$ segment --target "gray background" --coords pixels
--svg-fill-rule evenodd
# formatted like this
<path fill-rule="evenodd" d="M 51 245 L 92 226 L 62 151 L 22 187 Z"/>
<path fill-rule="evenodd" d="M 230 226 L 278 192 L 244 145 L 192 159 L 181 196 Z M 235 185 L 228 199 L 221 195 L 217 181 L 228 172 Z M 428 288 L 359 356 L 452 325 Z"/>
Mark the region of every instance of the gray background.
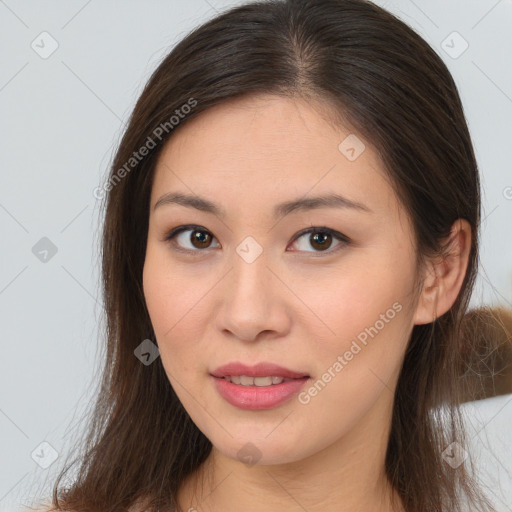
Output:
<path fill-rule="evenodd" d="M 0 0 L 0 124 L 1 128 L 0 203 L 1 249 L 0 282 L 1 342 L 0 401 L 0 511 L 20 510 L 20 502 L 48 490 L 70 443 L 81 430 L 76 423 L 95 390 L 101 353 L 98 339 L 101 323 L 98 256 L 99 202 L 92 193 L 103 181 L 113 153 L 129 114 L 148 77 L 169 49 L 192 28 L 229 6 L 242 3 L 213 0 L 128 1 L 122 2 L 92 0 L 70 1 Z M 434 47 L 448 65 L 458 85 L 474 142 L 482 177 L 484 210 L 481 263 L 473 304 L 512 304 L 512 245 L 510 223 L 512 215 L 512 59 L 512 0 L 396 0 L 381 3 L 413 27 Z M 482 417 L 481 425 L 472 433 L 483 468 L 489 468 L 488 481 L 500 510 L 512 510 L 511 468 L 505 464 L 512 459 L 512 434 L 508 432 L 512 419 L 512 395 L 484 401 L 470 417 Z M 504 459 L 494 464 L 482 439 Z M 44 469 L 52 460 L 53 449 L 59 458 Z M 501 494 L 496 492 L 498 480 L 503 484 Z M 59 46 L 50 56 L 51 44 Z"/>

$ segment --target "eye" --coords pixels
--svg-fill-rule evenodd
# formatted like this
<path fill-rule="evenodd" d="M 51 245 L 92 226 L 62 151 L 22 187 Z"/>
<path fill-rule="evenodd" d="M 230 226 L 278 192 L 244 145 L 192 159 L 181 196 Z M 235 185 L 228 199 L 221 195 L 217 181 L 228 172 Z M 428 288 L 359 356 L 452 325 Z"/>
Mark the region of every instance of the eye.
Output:
<path fill-rule="evenodd" d="M 172 230 L 165 238 L 166 241 L 170 241 L 176 239 L 178 250 L 182 250 L 186 252 L 200 252 L 195 249 L 209 249 L 213 238 L 214 238 L 209 231 L 199 226 L 182 226 Z"/>
<path fill-rule="evenodd" d="M 306 241 L 303 245 L 299 244 L 299 250 L 307 252 L 327 252 L 331 253 L 341 249 L 344 246 L 350 243 L 350 239 L 341 233 L 325 227 L 315 227 L 303 231 L 298 234 L 295 239 L 295 244 L 303 237 Z M 334 249 L 330 249 L 334 238 L 337 239 L 339 242 Z M 304 247 L 308 244 L 316 250 L 314 251 L 309 251 Z"/>
<path fill-rule="evenodd" d="M 303 238 L 308 241 L 299 245 L 299 251 L 310 252 L 335 252 L 350 243 L 350 239 L 341 233 L 325 227 L 314 227 L 302 231 L 295 236 L 294 243 Z M 192 225 L 176 227 L 166 235 L 165 240 L 173 243 L 177 250 L 192 253 L 200 253 L 202 249 L 207 249 L 211 248 L 212 240 L 216 238 L 207 230 L 200 226 Z M 304 247 L 307 243 L 316 250 L 310 251 Z M 333 239 L 340 242 L 331 250 Z M 309 239 L 305 238 L 309 235 Z M 220 245 L 215 246 L 220 248 Z"/>

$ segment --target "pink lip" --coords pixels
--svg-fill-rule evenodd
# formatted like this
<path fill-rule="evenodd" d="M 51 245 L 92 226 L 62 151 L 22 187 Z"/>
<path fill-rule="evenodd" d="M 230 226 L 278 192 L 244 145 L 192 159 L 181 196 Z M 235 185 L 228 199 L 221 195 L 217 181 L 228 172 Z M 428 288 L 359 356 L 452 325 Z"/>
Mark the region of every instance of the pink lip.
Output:
<path fill-rule="evenodd" d="M 215 377 L 234 376 L 246 375 L 252 377 L 277 376 L 293 379 L 299 379 L 310 376 L 306 373 L 296 372 L 275 364 L 266 362 L 262 362 L 252 366 L 248 366 L 242 363 L 236 362 L 233 362 L 220 366 L 210 373 Z"/>
<path fill-rule="evenodd" d="M 302 372 L 297 372 L 272 363 L 263 362 L 250 366 L 237 362 L 232 362 L 216 368 L 211 374 L 217 390 L 222 397 L 230 404 L 242 409 L 257 410 L 268 409 L 278 406 L 297 394 L 309 379 L 309 375 Z M 265 387 L 237 385 L 223 378 L 224 376 L 238 376 L 243 375 L 253 377 L 278 376 L 292 380 Z"/>
<path fill-rule="evenodd" d="M 256 410 L 269 409 L 278 406 L 297 394 L 309 379 L 309 377 L 300 378 L 265 387 L 237 385 L 221 377 L 217 377 L 211 376 L 220 395 L 229 403 L 234 406 L 243 409 Z"/>

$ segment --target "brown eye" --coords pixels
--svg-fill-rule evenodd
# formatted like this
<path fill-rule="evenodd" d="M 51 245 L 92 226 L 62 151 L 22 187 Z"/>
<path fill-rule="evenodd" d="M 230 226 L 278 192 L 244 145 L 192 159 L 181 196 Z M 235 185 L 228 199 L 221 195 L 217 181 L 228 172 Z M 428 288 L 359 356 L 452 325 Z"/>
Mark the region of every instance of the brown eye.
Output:
<path fill-rule="evenodd" d="M 195 230 L 191 231 L 190 240 L 191 244 L 195 247 L 201 249 L 209 247 L 211 243 L 212 238 L 210 234 L 204 231 Z"/>
<path fill-rule="evenodd" d="M 210 233 L 204 230 L 194 229 L 187 229 L 189 230 L 184 230 L 176 236 L 178 242 L 188 248 L 186 243 L 190 244 L 193 248 L 198 249 L 205 249 L 209 248 L 212 242 L 213 237 Z"/>
<path fill-rule="evenodd" d="M 299 251 L 303 252 L 318 253 L 332 253 L 342 248 L 350 243 L 350 239 L 344 235 L 328 228 L 320 228 L 316 227 L 302 232 L 296 237 L 294 244 L 296 244 Z M 333 241 L 339 242 L 332 249 Z"/>
<path fill-rule="evenodd" d="M 331 246 L 332 242 L 332 235 L 328 233 L 319 232 L 321 233 L 314 233 L 310 234 L 310 242 L 312 247 L 321 251 L 327 249 Z"/>
<path fill-rule="evenodd" d="M 350 244 L 351 240 L 343 234 L 328 228 L 321 228 L 317 227 L 305 230 L 299 233 L 294 240 L 294 244 L 297 244 L 299 252 L 307 252 L 315 254 L 324 253 L 330 254 Z M 212 246 L 212 242 L 215 238 L 209 231 L 199 226 L 189 225 L 173 229 L 164 239 L 173 244 L 177 250 L 186 252 L 199 254 L 206 251 L 203 250 L 221 246 L 217 241 L 217 246 Z M 332 249 L 333 241 L 339 242 Z"/>
<path fill-rule="evenodd" d="M 212 241 L 215 237 L 212 236 L 210 232 L 202 228 L 193 226 L 183 226 L 172 231 L 166 236 L 165 240 L 171 242 L 178 247 L 178 249 L 191 252 L 199 252 L 204 249 L 209 249 L 212 245 Z"/>

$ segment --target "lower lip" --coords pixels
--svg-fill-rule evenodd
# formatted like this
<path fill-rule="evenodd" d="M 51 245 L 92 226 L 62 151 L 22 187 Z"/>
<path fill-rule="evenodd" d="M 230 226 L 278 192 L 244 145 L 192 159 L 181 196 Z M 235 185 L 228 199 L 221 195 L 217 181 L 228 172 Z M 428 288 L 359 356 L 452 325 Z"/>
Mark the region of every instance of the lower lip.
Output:
<path fill-rule="evenodd" d="M 255 410 L 269 409 L 278 406 L 297 394 L 309 379 L 308 377 L 287 381 L 280 384 L 263 387 L 253 386 L 246 386 L 235 384 L 225 379 L 212 376 L 218 391 L 225 400 L 232 405 L 242 409 Z"/>

